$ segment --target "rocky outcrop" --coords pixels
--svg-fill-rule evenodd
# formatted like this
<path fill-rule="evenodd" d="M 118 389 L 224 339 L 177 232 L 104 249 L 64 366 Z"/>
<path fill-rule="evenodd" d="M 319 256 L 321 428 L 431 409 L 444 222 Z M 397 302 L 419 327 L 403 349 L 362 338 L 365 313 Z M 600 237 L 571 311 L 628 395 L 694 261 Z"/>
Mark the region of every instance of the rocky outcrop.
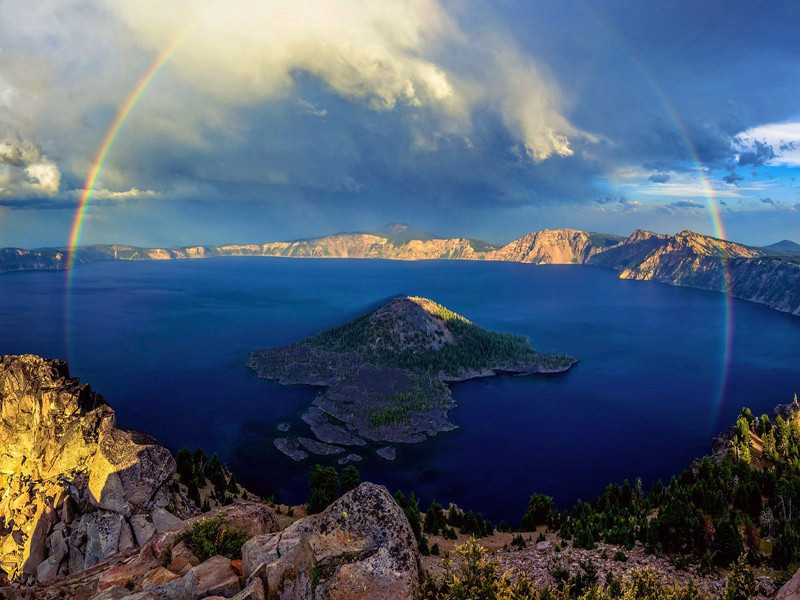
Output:
<path fill-rule="evenodd" d="M 754 248 L 687 231 L 672 236 L 637 230 L 626 239 L 619 236 L 568 229 L 544 230 L 528 234 L 500 248 L 479 240 L 464 238 L 444 238 L 417 231 L 403 224 L 392 224 L 373 232 L 343 233 L 298 241 L 169 248 L 145 248 L 122 245 L 101 245 L 81 247 L 75 251 L 74 264 L 82 264 L 103 260 L 167 260 L 233 256 L 259 256 L 317 258 L 374 258 L 400 260 L 491 260 L 541 264 L 589 264 L 618 270 L 621 278 L 654 281 L 727 293 L 735 297 L 760 303 L 780 311 L 800 314 L 800 255 L 794 243 L 785 241 L 767 248 Z M 63 269 L 67 267 L 69 254 L 65 248 L 30 249 L 0 248 L 0 272 L 39 269 Z"/>
<path fill-rule="evenodd" d="M 226 256 L 264 256 L 302 258 L 376 258 L 402 260 L 456 259 L 477 260 L 497 248 L 485 242 L 464 238 L 442 238 L 426 234 L 422 235 L 402 224 L 396 224 L 375 232 L 369 233 L 341 233 L 307 240 L 269 242 L 258 244 L 231 244 L 215 246 L 192 246 L 168 248 L 147 248 L 116 244 L 78 247 L 75 252 L 74 263 L 79 265 L 104 260 L 168 260 L 202 258 Z M 68 268 L 69 251 L 65 248 L 49 248 L 30 250 L 14 248 L 0 249 L 0 273 L 24 270 L 58 270 Z"/>
<path fill-rule="evenodd" d="M 625 241 L 592 256 L 587 263 L 617 270 L 623 279 L 651 280 L 673 285 L 684 286 L 726 293 L 734 297 L 764 304 L 774 309 L 800 315 L 800 263 L 769 257 L 765 251 L 686 231 L 672 237 L 638 230 Z"/>
<path fill-rule="evenodd" d="M 70 377 L 66 363 L 29 355 L 0 357 L 0 551 L 0 567 L 10 580 L 47 582 L 93 565 L 111 556 L 145 542 L 178 513 L 184 512 L 185 500 L 176 497 L 167 484 L 175 471 L 175 463 L 170 453 L 145 434 L 117 429 L 114 412 L 90 386 Z"/>
<path fill-rule="evenodd" d="M 780 588 L 774 600 L 795 600 L 800 598 L 800 570 L 798 570 L 790 580 Z"/>
<path fill-rule="evenodd" d="M 62 598 L 153 600 L 197 600 L 201 598 L 229 598 L 235 600 L 295 599 L 306 598 L 351 600 L 382 598 L 401 600 L 417 598 L 420 587 L 421 567 L 417 544 L 408 520 L 385 488 L 364 482 L 319 514 L 301 518 L 280 532 L 274 512 L 267 505 L 253 502 L 239 502 L 175 524 L 168 530 L 155 535 L 141 550 L 119 552 L 89 568 L 49 584 L 9 588 L 0 593 L 0 597 L 47 599 Z M 245 531 L 248 539 L 240 551 L 199 560 L 179 536 L 191 531 L 196 521 L 216 518 L 221 513 L 228 526 Z"/>
<path fill-rule="evenodd" d="M 407 599 L 417 598 L 421 574 L 418 550 L 412 530 L 402 511 L 384 487 L 369 483 L 364 483 L 342 497 L 320 514 L 308 516 L 296 522 L 280 533 L 258 536 L 248 541 L 243 548 L 244 577 L 262 580 L 269 599 L 303 598 L 363 600 L 378 598 Z"/>
<path fill-rule="evenodd" d="M 170 599 L 233 598 L 240 600 L 305 597 L 330 598 L 415 598 L 420 586 L 420 563 L 415 537 L 404 514 L 385 488 L 366 482 L 337 501 L 322 513 L 298 520 L 281 533 L 274 510 L 263 502 L 241 501 L 197 515 L 171 482 L 176 466 L 170 453 L 145 434 L 117 429 L 113 410 L 88 385 L 70 377 L 65 362 L 26 355 L 0 357 L 0 559 L 4 573 L 14 584 L 0 590 L 0 598 Z M 195 557 L 191 535 L 197 535 L 196 522 L 219 517 L 224 525 L 242 531 L 247 542 L 242 550 L 227 548 L 226 556 Z"/>
<path fill-rule="evenodd" d="M 622 237 L 594 233 L 571 229 L 558 229 L 538 231 L 524 236 L 495 251 L 487 253 L 486 259 L 537 264 L 583 264 L 592 256 L 610 246 L 622 241 Z"/>

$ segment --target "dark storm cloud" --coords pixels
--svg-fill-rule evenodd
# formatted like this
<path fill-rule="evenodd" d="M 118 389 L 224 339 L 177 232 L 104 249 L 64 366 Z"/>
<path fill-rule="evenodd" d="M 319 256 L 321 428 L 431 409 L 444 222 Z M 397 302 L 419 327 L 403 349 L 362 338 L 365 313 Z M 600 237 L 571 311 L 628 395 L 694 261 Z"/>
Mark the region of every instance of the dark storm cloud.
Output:
<path fill-rule="evenodd" d="M 751 148 L 743 151 L 739 156 L 737 161 L 740 166 L 750 165 L 756 167 L 762 166 L 777 156 L 771 145 L 764 142 L 760 142 L 755 140 Z"/>
<path fill-rule="evenodd" d="M 737 173 L 734 172 L 729 174 L 721 179 L 726 183 L 736 185 L 745 178 Z"/>
<path fill-rule="evenodd" d="M 600 211 L 651 203 L 687 216 L 694 200 L 653 200 L 617 183 L 618 172 L 637 171 L 638 185 L 666 193 L 700 169 L 716 184 L 744 185 L 742 174 L 759 168 L 759 177 L 771 179 L 770 164 L 777 154 L 795 149 L 793 141 L 771 146 L 762 140 L 741 148 L 736 136 L 759 125 L 784 121 L 796 115 L 800 81 L 796 76 L 800 42 L 791 24 L 800 22 L 800 3 L 780 0 L 764 7 L 718 0 L 635 4 L 622 0 L 583 1 L 547 0 L 533 4 L 517 0 L 469 1 L 445 6 L 469 39 L 488 28 L 519 46 L 519 52 L 557 84 L 549 87 L 527 86 L 521 90 L 554 94 L 564 118 L 583 135 L 567 132 L 572 155 L 533 161 L 523 142 L 524 101 L 506 109 L 501 103 L 521 80 L 512 68 L 503 78 L 509 92 L 497 100 L 486 95 L 492 81 L 473 54 L 435 47 L 424 57 L 446 72 L 459 73 L 459 82 L 483 99 L 459 113 L 424 101 L 371 107 L 380 94 L 358 99 L 358 87 L 295 70 L 286 94 L 241 104 L 220 102 L 213 91 L 197 90 L 168 64 L 137 107 L 113 148 L 100 180 L 108 190 L 157 190 L 158 199 L 139 199 L 143 215 L 150 206 L 155 221 L 163 202 L 173 202 L 175 214 L 190 214 L 212 231 L 216 216 L 225 211 L 240 212 L 249 223 L 257 222 L 264 239 L 283 237 L 285 222 L 301 213 L 306 230 L 349 230 L 356 221 L 374 225 L 397 220 L 446 222 L 466 214 L 480 227 L 491 228 L 516 210 L 564 205 L 564 219 L 581 210 Z M 104 31 L 101 45 L 89 36 L 70 61 L 47 54 L 48 45 L 40 42 L 60 35 L 46 26 L 67 27 L 66 7 L 51 25 L 17 22 L 3 39 L 4 50 L 34 53 L 52 68 L 53 105 L 33 127 L 37 143 L 60 162 L 63 196 L 78 190 L 116 107 L 152 58 L 152 48 L 142 48 L 108 9 L 98 16 L 85 6 L 73 25 L 75 31 Z M 30 209 L 74 206 L 71 197 L 27 200 Z M 612 228 L 626 232 L 640 225 L 634 217 L 623 216 Z M 94 47 L 110 48 L 106 64 Z M 17 210 L 16 199 L 5 199 L 0 205 Z M 81 98 L 79 110 L 68 99 Z"/>

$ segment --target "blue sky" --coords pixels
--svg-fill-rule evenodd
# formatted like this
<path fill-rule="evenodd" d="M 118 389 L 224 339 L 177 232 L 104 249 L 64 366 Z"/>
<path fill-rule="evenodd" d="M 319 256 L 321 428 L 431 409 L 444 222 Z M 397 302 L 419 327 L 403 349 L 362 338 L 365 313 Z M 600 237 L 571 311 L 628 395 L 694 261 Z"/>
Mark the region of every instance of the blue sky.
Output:
<path fill-rule="evenodd" d="M 708 209 L 709 195 L 718 203 L 727 237 L 753 245 L 800 238 L 800 79 L 799 4 L 794 2 L 472 1 L 399 0 L 391 3 L 320 0 L 291 2 L 142 0 L 12 1 L 0 3 L 0 246 L 65 245 L 77 202 L 98 147 L 118 109 L 161 50 L 182 33 L 185 39 L 148 87 L 117 138 L 101 171 L 81 243 L 116 242 L 150 245 L 267 241 L 378 227 L 399 220 L 445 235 L 464 235 L 501 243 L 541 228 L 570 227 L 625 234 L 639 227 L 669 233 L 687 229 L 715 233 Z"/>

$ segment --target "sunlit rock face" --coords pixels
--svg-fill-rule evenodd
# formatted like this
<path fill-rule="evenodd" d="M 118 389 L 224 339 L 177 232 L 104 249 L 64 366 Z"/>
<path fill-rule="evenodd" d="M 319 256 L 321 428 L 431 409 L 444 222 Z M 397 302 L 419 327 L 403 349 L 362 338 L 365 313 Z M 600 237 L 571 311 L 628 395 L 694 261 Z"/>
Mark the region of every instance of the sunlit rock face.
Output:
<path fill-rule="evenodd" d="M 403 600 L 418 598 L 421 576 L 420 557 L 414 534 L 406 517 L 385 487 L 365 482 L 340 498 L 321 513 L 300 519 L 281 532 L 255 536 L 242 547 L 244 573 L 249 578 L 262 580 L 269 598 L 316 598 L 328 600 L 370 600 L 380 598 Z"/>
<path fill-rule="evenodd" d="M 167 484 L 175 471 L 175 463 L 170 453 L 151 438 L 140 433 L 117 429 L 113 410 L 88 385 L 70 377 L 66 363 L 30 355 L 0 357 L 0 568 L 9 580 L 48 582 L 91 565 L 116 553 L 147 542 L 138 539 L 131 526 L 152 523 L 152 512 L 157 509 L 181 513 L 188 508 L 184 500 L 171 492 Z"/>
<path fill-rule="evenodd" d="M 623 279 L 651 280 L 671 284 L 728 293 L 732 296 L 763 304 L 780 311 L 800 314 L 800 263 L 771 256 L 766 251 L 686 231 L 671 237 L 638 230 L 623 242 L 593 255 L 587 262 L 591 264 L 616 269 Z"/>
<path fill-rule="evenodd" d="M 583 264 L 592 256 L 605 248 L 618 242 L 622 239 L 615 236 L 594 233 L 571 229 L 559 229 L 555 230 L 544 230 L 528 234 L 487 255 L 487 259 L 537 264 Z"/>

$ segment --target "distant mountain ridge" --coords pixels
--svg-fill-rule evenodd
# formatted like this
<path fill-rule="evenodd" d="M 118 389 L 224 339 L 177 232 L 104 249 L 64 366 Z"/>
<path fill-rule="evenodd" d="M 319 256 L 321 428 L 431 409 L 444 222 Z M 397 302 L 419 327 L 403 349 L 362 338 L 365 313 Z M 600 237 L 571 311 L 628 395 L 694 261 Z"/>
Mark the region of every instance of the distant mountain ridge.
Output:
<path fill-rule="evenodd" d="M 779 242 L 763 247 L 763 249 L 772 252 L 781 254 L 800 255 L 800 244 L 790 240 L 784 239 Z"/>
<path fill-rule="evenodd" d="M 627 237 L 569 229 L 543 230 L 529 234 L 500 247 L 476 239 L 439 237 L 401 223 L 393 223 L 372 232 L 341 233 L 303 240 L 249 244 L 204 245 L 169 248 L 146 248 L 124 245 L 99 245 L 78 247 L 74 264 L 84 264 L 101 260 L 166 260 L 231 256 L 264 256 L 302 258 L 376 258 L 398 260 L 480 260 L 517 262 L 535 264 L 585 264 L 615 269 L 622 278 L 654 281 L 727 293 L 735 297 L 765 304 L 777 310 L 800 315 L 800 245 L 785 241 L 763 248 L 756 248 L 688 231 L 673 236 L 638 230 Z M 0 273 L 25 270 L 54 270 L 67 268 L 68 251 L 64 248 L 27 249 L 0 248 Z"/>

